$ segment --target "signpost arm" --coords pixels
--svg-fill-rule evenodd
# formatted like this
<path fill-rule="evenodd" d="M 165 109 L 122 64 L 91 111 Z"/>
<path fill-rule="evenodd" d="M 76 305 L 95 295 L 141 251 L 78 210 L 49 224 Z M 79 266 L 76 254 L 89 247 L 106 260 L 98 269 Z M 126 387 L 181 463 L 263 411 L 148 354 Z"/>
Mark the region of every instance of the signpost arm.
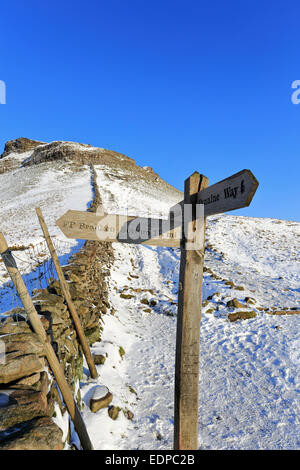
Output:
<path fill-rule="evenodd" d="M 204 254 L 205 226 L 202 225 L 203 235 L 198 249 L 187 250 L 186 234 L 182 229 L 183 237 L 181 244 L 181 255 L 178 300 L 177 334 L 176 341 L 175 377 L 174 433 L 174 450 L 198 450 L 198 392 L 199 370 L 200 336 L 200 325 L 202 302 L 202 285 Z M 196 204 L 197 193 L 208 186 L 208 178 L 196 172 L 185 181 L 184 204 Z M 193 220 L 188 223 L 188 234 L 194 231 L 197 221 Z"/>
<path fill-rule="evenodd" d="M 36 208 L 36 212 L 43 232 L 51 255 L 53 260 L 63 293 L 65 299 L 74 322 L 75 327 L 90 371 L 91 377 L 95 380 L 98 376 L 98 375 L 93 359 L 87 340 L 85 336 L 84 331 L 79 318 L 74 304 L 71 297 L 70 292 L 61 267 L 53 244 L 46 224 L 41 211 L 40 208 Z"/>

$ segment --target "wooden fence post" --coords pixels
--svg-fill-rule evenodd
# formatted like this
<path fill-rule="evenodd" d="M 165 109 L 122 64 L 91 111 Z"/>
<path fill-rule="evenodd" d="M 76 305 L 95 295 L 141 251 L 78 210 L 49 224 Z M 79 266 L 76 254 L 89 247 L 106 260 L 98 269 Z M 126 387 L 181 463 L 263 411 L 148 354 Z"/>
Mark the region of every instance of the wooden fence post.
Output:
<path fill-rule="evenodd" d="M 205 226 L 205 218 L 199 228 L 203 233 L 203 238 L 196 236 L 201 245 L 196 249 L 187 250 L 186 230 L 182 229 L 181 254 L 178 299 L 177 333 L 176 340 L 174 421 L 174 450 L 198 450 L 198 394 L 200 339 L 200 326 L 202 302 L 202 289 L 204 254 Z M 197 193 L 208 186 L 208 178 L 196 172 L 185 181 L 184 204 L 191 204 L 196 207 Z M 194 219 L 184 226 L 189 234 L 194 232 L 198 223 Z"/>
<path fill-rule="evenodd" d="M 8 247 L 5 239 L 2 233 L 0 233 L 0 253 L 4 263 L 28 316 L 33 329 L 38 336 L 40 340 L 44 345 L 46 356 L 64 400 L 79 437 L 83 450 L 94 450 L 88 434 L 79 410 L 68 384 L 64 376 L 63 371 L 46 333 L 35 307 L 20 273 L 18 269 L 14 258 Z"/>
<path fill-rule="evenodd" d="M 55 267 L 60 283 L 63 293 L 65 299 L 74 322 L 75 327 L 90 371 L 91 377 L 95 380 L 98 376 L 98 375 L 93 359 L 86 337 L 74 304 L 71 297 L 70 292 L 57 256 L 56 251 L 53 244 L 45 221 L 41 212 L 40 208 L 36 208 L 36 212 L 52 258 L 54 263 Z"/>

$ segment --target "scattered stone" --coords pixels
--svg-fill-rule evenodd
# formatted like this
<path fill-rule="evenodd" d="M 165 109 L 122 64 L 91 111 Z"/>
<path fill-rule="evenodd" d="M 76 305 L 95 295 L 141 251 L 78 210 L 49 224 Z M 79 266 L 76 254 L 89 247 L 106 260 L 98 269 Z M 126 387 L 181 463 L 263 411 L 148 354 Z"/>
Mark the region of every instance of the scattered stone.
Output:
<path fill-rule="evenodd" d="M 121 345 L 119 348 L 119 353 L 121 357 L 122 359 L 125 354 L 125 351 Z"/>
<path fill-rule="evenodd" d="M 120 296 L 121 298 L 125 299 L 129 299 L 134 298 L 134 295 L 121 293 Z"/>
<path fill-rule="evenodd" d="M 244 320 L 254 318 L 256 317 L 256 312 L 252 311 L 241 311 L 233 313 L 232 313 L 228 315 L 228 318 L 230 322 L 234 322 L 238 320 Z"/>
<path fill-rule="evenodd" d="M 210 308 L 204 311 L 205 314 L 210 314 L 214 313 L 215 309 L 214 308 Z"/>
<path fill-rule="evenodd" d="M 157 301 L 153 300 L 150 301 L 150 306 L 153 307 L 155 307 L 157 305 Z"/>
<path fill-rule="evenodd" d="M 104 386 L 96 386 L 93 392 L 93 395 L 90 401 L 90 408 L 93 413 L 95 413 L 99 410 L 108 407 L 111 402 L 113 398 L 113 396 L 110 392 L 108 388 Z"/>
<path fill-rule="evenodd" d="M 245 297 L 245 299 L 244 299 L 247 304 L 255 304 L 256 302 L 256 300 L 254 298 L 250 297 Z"/>
<path fill-rule="evenodd" d="M 149 305 L 149 300 L 147 298 L 143 298 L 142 300 L 141 298 L 141 303 L 147 305 Z"/>
<path fill-rule="evenodd" d="M 243 308 L 247 307 L 236 299 L 238 298 L 234 298 L 230 300 L 226 303 L 226 305 L 227 307 L 232 308 Z"/>
<path fill-rule="evenodd" d="M 108 414 L 109 416 L 112 420 L 116 420 L 118 418 L 120 410 L 122 410 L 118 407 L 114 406 L 110 406 L 108 410 Z"/>
<path fill-rule="evenodd" d="M 93 357 L 95 365 L 103 365 L 105 363 L 106 357 L 106 356 L 99 354 L 93 354 Z"/>
<path fill-rule="evenodd" d="M 133 412 L 129 410 L 126 410 L 125 413 L 124 413 L 128 420 L 133 420 L 134 416 Z"/>

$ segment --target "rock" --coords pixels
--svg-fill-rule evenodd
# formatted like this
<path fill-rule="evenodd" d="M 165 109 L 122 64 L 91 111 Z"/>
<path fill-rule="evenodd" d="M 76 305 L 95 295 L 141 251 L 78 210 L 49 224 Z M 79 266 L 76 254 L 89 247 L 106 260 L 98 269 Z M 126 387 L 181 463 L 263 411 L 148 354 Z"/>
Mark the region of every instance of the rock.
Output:
<path fill-rule="evenodd" d="M 254 311 L 241 311 L 233 313 L 232 313 L 228 315 L 228 318 L 230 322 L 234 322 L 238 320 L 242 320 L 254 318 L 256 317 L 256 312 Z"/>
<path fill-rule="evenodd" d="M 122 359 L 125 354 L 125 351 L 121 345 L 119 348 L 119 353 L 121 357 Z"/>
<path fill-rule="evenodd" d="M 106 357 L 104 355 L 98 354 L 93 354 L 93 357 L 95 365 L 103 365 L 105 363 Z"/>
<path fill-rule="evenodd" d="M 108 414 L 109 416 L 112 420 L 116 420 L 118 417 L 120 410 L 120 408 L 115 406 L 110 406 L 108 410 Z"/>
<path fill-rule="evenodd" d="M 18 357 L 14 357 L 14 352 L 6 355 L 6 364 L 0 364 L 0 383 L 8 383 L 30 375 L 37 372 L 41 372 L 45 367 L 45 363 L 43 359 L 33 354 Z M 13 356 L 11 359 L 11 354 Z"/>
<path fill-rule="evenodd" d="M 237 298 L 232 298 L 234 299 L 229 300 L 226 304 L 227 307 L 234 308 L 245 308 L 245 305 L 238 301 Z"/>
<path fill-rule="evenodd" d="M 257 301 L 253 298 L 249 297 L 245 297 L 244 301 L 248 304 L 255 304 L 256 302 Z"/>
<path fill-rule="evenodd" d="M 20 423 L 39 416 L 44 416 L 49 413 L 46 395 L 39 391 L 21 389 L 19 390 L 9 389 L 9 400 L 8 405 L 4 407 L 0 407 L 0 430 L 3 431 Z M 0 396 L 4 393 L 0 391 Z"/>
<path fill-rule="evenodd" d="M 10 334 L 2 337 L 1 341 L 5 343 L 5 350 L 7 354 L 13 352 L 15 355 L 15 357 L 20 356 L 31 354 L 35 354 L 38 356 L 44 356 L 45 352 L 44 350 L 44 346 L 38 338 L 38 337 L 35 333 L 29 332 L 31 333 L 22 333 Z"/>
<path fill-rule="evenodd" d="M 29 387 L 39 382 L 41 374 L 40 373 L 36 373 L 29 376 L 23 378 L 17 381 L 14 385 L 14 387 L 17 386 L 27 386 Z"/>
<path fill-rule="evenodd" d="M 211 307 L 212 308 L 209 308 L 203 312 L 206 314 L 212 314 L 215 310 L 215 309 Z"/>
<path fill-rule="evenodd" d="M 103 386 L 98 386 L 94 388 L 93 396 L 90 401 L 90 408 L 93 413 L 95 413 L 99 410 L 108 407 L 111 402 L 113 398 L 113 396 L 110 392 L 107 387 Z"/>
<path fill-rule="evenodd" d="M 132 411 L 128 410 L 125 411 L 125 416 L 126 416 L 128 420 L 132 420 L 134 417 L 134 415 Z"/>
<path fill-rule="evenodd" d="M 150 301 L 150 306 L 153 307 L 157 305 L 157 301 L 153 300 Z"/>
<path fill-rule="evenodd" d="M 41 417 L 36 419 L 32 419 L 24 423 L 18 432 L 1 441 L 0 442 L 0 450 L 63 450 L 64 446 L 62 439 L 63 434 L 60 428 L 54 423 L 50 417 Z"/>
<path fill-rule="evenodd" d="M 141 303 L 147 305 L 149 305 L 149 300 L 147 298 L 143 298 L 142 300 L 141 298 Z"/>
<path fill-rule="evenodd" d="M 5 321 L 0 322 L 0 335 L 18 333 L 23 333 L 28 332 L 29 334 L 32 330 L 31 331 L 30 326 L 25 320 L 25 318 L 15 320 L 15 316 L 8 316 L 3 320 Z"/>
<path fill-rule="evenodd" d="M 120 296 L 121 298 L 125 299 L 129 299 L 134 298 L 134 295 L 121 293 Z"/>
<path fill-rule="evenodd" d="M 98 326 L 90 329 L 85 329 L 84 332 L 87 339 L 88 343 L 90 346 L 94 343 L 98 341 L 100 341 L 100 330 Z"/>
<path fill-rule="evenodd" d="M 43 142 L 36 141 L 22 137 L 12 140 L 6 142 L 4 149 L 4 151 L 0 157 L 0 158 L 4 158 L 5 157 L 11 153 L 23 153 L 34 149 L 38 146 L 44 144 Z"/>

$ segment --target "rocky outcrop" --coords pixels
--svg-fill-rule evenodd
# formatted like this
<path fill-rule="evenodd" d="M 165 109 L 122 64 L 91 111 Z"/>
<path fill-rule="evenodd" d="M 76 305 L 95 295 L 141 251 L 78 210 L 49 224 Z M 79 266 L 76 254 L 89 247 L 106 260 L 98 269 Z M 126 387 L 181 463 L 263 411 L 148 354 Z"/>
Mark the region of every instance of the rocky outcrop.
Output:
<path fill-rule="evenodd" d="M 29 166 L 45 162 L 48 162 L 58 160 L 67 162 L 71 161 L 81 165 L 84 164 L 102 164 L 111 165 L 115 164 L 127 167 L 137 166 L 134 160 L 120 153 L 101 148 L 92 147 L 87 145 L 69 142 L 51 142 L 35 149 L 31 158 L 23 166 Z"/>
<path fill-rule="evenodd" d="M 20 153 L 27 152 L 27 151 L 35 149 L 37 146 L 45 144 L 44 142 L 40 142 L 22 137 L 6 142 L 4 150 L 2 154 L 1 156 L 0 154 L 0 159 L 5 157 L 11 153 Z"/>

